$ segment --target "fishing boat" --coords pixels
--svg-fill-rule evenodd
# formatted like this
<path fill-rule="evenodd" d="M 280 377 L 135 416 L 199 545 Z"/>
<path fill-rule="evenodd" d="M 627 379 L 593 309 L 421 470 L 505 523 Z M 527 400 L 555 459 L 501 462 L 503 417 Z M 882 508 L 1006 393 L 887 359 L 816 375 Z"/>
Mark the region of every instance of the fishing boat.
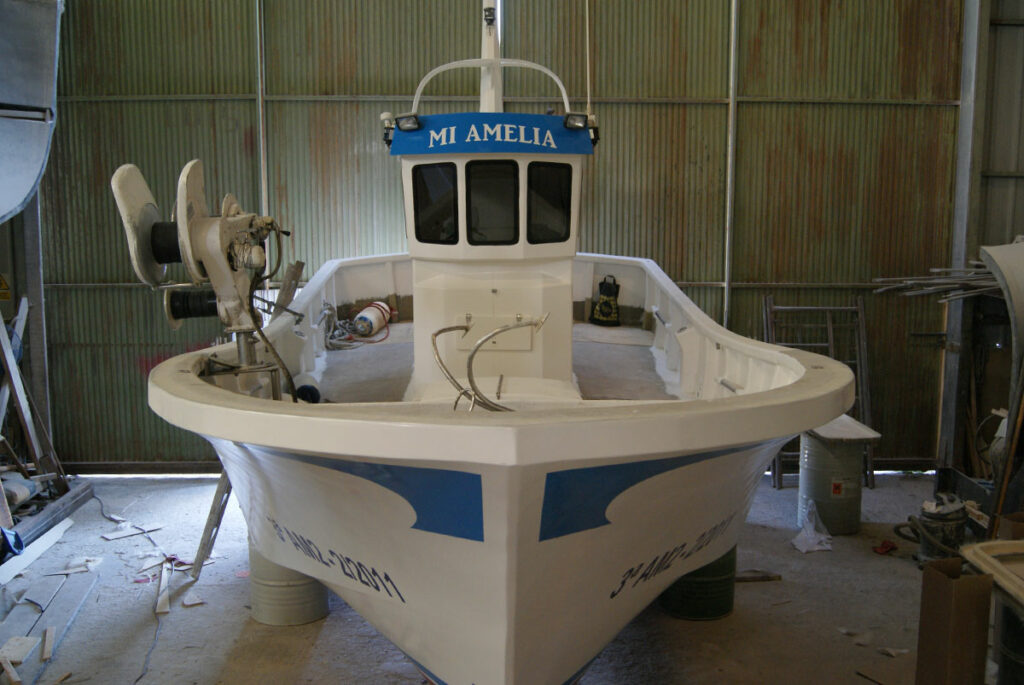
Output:
<path fill-rule="evenodd" d="M 202 164 L 194 160 L 180 173 L 173 220 L 165 222 L 138 168 L 123 165 L 112 180 L 137 276 L 163 292 L 168 316 L 177 325 L 192 316 L 219 316 L 235 342 L 181 355 L 157 365 L 149 377 L 149 405 L 162 418 L 211 442 L 238 497 L 254 549 L 271 562 L 322 581 L 399 647 L 433 684 L 571 684 L 624 626 L 681 576 L 716 560 L 733 548 L 766 464 L 789 437 L 840 416 L 853 401 L 852 373 L 828 358 L 740 337 L 711 320 L 651 260 L 577 252 L 582 176 L 599 138 L 595 116 L 573 110 L 559 77 L 540 65 L 500 57 L 493 0 L 484 0 L 480 18 L 483 57 L 441 66 L 423 77 L 408 113 L 382 115 L 384 142 L 401 161 L 408 253 L 327 261 L 267 325 L 254 304 L 270 273 L 265 246 L 284 232 L 272 218 L 244 212 L 230 195 L 213 216 L 205 200 Z M 565 112 L 545 115 L 503 112 L 502 69 L 538 69 L 557 84 Z M 480 111 L 455 114 L 420 113 L 420 95 L 433 76 L 463 67 L 481 71 Z M 167 287 L 167 264 L 181 261 L 190 277 L 190 287 Z"/>

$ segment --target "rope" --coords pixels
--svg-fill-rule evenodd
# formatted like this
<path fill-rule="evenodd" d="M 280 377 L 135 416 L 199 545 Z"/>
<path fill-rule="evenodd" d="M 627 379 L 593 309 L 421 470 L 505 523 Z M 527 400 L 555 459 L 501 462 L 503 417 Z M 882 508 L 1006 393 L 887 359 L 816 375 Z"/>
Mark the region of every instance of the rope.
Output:
<path fill-rule="evenodd" d="M 293 403 L 298 403 L 293 377 L 274 346 L 269 341 L 262 329 L 262 316 L 257 310 L 255 304 L 255 294 L 261 285 L 275 276 L 281 266 L 283 249 L 282 235 L 283 231 L 275 220 L 264 217 L 268 229 L 274 233 L 276 245 L 274 267 L 268 274 L 265 266 L 251 282 L 248 297 L 248 306 L 250 315 L 256 334 L 274 359 L 276 364 L 281 371 L 285 381 L 285 389 L 290 395 Z"/>
<path fill-rule="evenodd" d="M 353 349 L 366 344 L 373 344 L 382 342 L 388 338 L 390 333 L 390 326 L 389 322 L 391 314 L 390 307 L 386 308 L 375 302 L 370 304 L 367 308 L 374 308 L 384 316 L 383 336 L 375 339 L 369 339 L 360 335 L 353 317 L 345 319 L 338 319 L 336 311 L 333 306 L 325 302 L 321 314 L 319 323 L 324 323 L 325 339 L 325 347 L 330 350 L 340 350 Z"/>

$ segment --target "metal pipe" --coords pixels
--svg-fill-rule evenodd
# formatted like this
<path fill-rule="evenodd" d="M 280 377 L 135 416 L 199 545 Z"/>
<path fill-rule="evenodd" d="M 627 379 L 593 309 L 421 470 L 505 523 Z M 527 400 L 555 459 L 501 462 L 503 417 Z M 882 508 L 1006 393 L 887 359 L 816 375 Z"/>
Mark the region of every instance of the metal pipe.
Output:
<path fill-rule="evenodd" d="M 540 319 L 530 319 L 499 327 L 483 336 L 476 342 L 467 359 L 467 377 L 474 397 L 480 405 L 491 411 L 515 411 L 508 407 L 497 403 L 485 396 L 476 384 L 473 369 L 473 362 L 476 355 L 486 342 L 503 333 L 520 328 L 531 326 L 539 330 L 548 318 L 547 313 Z"/>
<path fill-rule="evenodd" d="M 413 101 L 411 112 L 415 114 L 422 96 L 422 91 L 435 76 L 446 71 L 462 68 L 490 68 L 496 61 L 502 67 L 517 67 L 531 69 L 542 72 L 553 80 L 558 88 L 563 101 L 563 105 L 567 112 L 571 110 L 567 92 L 560 78 L 548 68 L 535 63 L 523 60 L 502 58 L 503 59 L 470 59 L 454 61 L 435 68 L 426 74 L 418 85 Z"/>
<path fill-rule="evenodd" d="M 496 0 L 482 0 L 481 46 L 481 59 L 487 62 L 481 69 L 479 111 L 484 112 L 503 112 L 503 77 L 502 68 L 499 61 L 501 56 L 500 36 L 498 29 Z"/>
<path fill-rule="evenodd" d="M 153 289 L 148 284 L 137 282 L 122 282 L 104 283 L 96 282 L 74 283 L 60 282 L 44 283 L 45 288 L 71 289 L 78 288 L 111 288 L 115 289 L 128 288 L 142 288 Z M 281 288 L 282 282 L 276 281 L 268 281 L 261 290 L 266 291 Z M 192 287 L 192 283 L 184 283 L 180 284 L 167 284 L 163 285 L 158 289 L 164 289 L 182 287 Z M 309 282 L 305 280 L 298 281 L 298 287 L 305 287 Z"/>
<path fill-rule="evenodd" d="M 818 290 L 839 289 L 867 289 L 874 290 L 880 287 L 880 283 L 854 283 L 846 282 L 824 283 L 815 282 L 807 283 L 779 282 L 734 282 L 728 284 L 731 289 L 810 289 Z M 725 284 L 720 281 L 676 281 L 675 286 L 682 288 L 722 288 Z"/>
<path fill-rule="evenodd" d="M 885 99 L 749 96 L 736 95 L 737 103 L 801 105 L 836 105 L 840 106 L 861 105 L 915 107 L 957 107 L 961 104 L 959 100 L 909 100 Z M 257 93 L 245 94 L 200 94 L 172 95 L 156 94 L 104 96 L 58 96 L 58 103 L 151 102 L 256 101 L 260 98 Z M 387 102 L 403 101 L 408 98 L 408 93 L 384 94 L 263 94 L 262 101 L 267 102 Z M 729 99 L 708 97 L 600 96 L 591 98 L 594 104 L 706 105 L 729 105 Z M 420 102 L 458 103 L 463 102 L 478 102 L 478 96 L 443 95 L 421 95 Z M 550 103 L 551 97 L 519 96 L 504 96 L 504 102 L 543 104 Z M 570 101 L 580 101 L 585 99 L 585 95 L 569 96 Z"/>
<path fill-rule="evenodd" d="M 973 217 L 977 222 L 978 202 L 972 202 L 972 196 L 977 197 L 979 181 L 975 176 L 980 169 L 981 153 L 980 137 L 984 116 L 977 116 L 977 105 L 985 101 L 977 95 L 984 78 L 979 78 L 979 63 L 987 52 L 986 43 L 989 5 L 978 0 L 965 0 L 963 8 L 961 75 L 960 85 L 961 89 L 956 148 L 956 162 L 951 250 L 951 267 L 958 268 L 966 267 L 968 239 Z M 943 388 L 940 415 L 940 432 L 937 458 L 940 466 L 951 467 L 959 450 L 964 429 L 962 408 L 966 399 L 968 379 L 961 352 L 967 324 L 963 300 L 947 303 L 946 345 L 943 354 Z"/>
<path fill-rule="evenodd" d="M 738 53 L 738 0 L 730 0 L 730 38 L 727 131 L 724 252 L 722 325 L 728 327 L 731 304 L 731 273 L 733 244 L 733 232 L 735 201 L 735 164 Z"/>
<path fill-rule="evenodd" d="M 236 334 L 236 346 L 239 366 L 245 367 L 253 365 L 257 363 L 256 352 L 256 339 L 252 332 L 240 332 Z"/>
<path fill-rule="evenodd" d="M 144 103 L 151 102 L 188 102 L 221 101 L 239 101 L 243 102 L 254 101 L 256 97 L 255 93 L 233 94 L 227 94 L 205 93 L 206 94 L 154 94 L 132 95 L 64 95 L 57 98 L 58 103 L 95 103 L 128 102 Z"/>
<path fill-rule="evenodd" d="M 282 397 L 279 368 L 275 367 L 269 370 L 272 400 L 279 401 L 283 398 Z"/>
<path fill-rule="evenodd" d="M 591 61 L 590 46 L 590 29 L 589 8 L 590 0 L 584 0 L 585 49 L 586 83 L 586 112 L 589 118 L 593 114 L 592 103 Z M 500 400 L 500 391 L 497 396 Z"/>
<path fill-rule="evenodd" d="M 1024 171 L 982 171 L 981 174 L 983 177 L 998 178 L 1024 178 Z"/>
<path fill-rule="evenodd" d="M 265 37 L 263 27 L 263 0 L 256 0 L 255 5 L 256 39 L 256 68 L 257 90 L 256 96 L 257 110 L 260 193 L 259 199 L 260 213 L 264 216 L 269 215 L 267 148 L 267 133 L 265 103 L 265 70 L 266 66 L 265 51 Z"/>
<path fill-rule="evenodd" d="M 881 98 L 877 99 L 863 98 L 796 97 L 750 96 L 737 96 L 736 101 L 744 103 L 771 104 L 800 104 L 823 105 L 860 105 L 954 107 L 961 105 L 959 100 L 941 100 L 917 101 Z"/>
<path fill-rule="evenodd" d="M 42 248 L 40 200 L 37 191 L 21 213 L 22 221 L 26 294 L 30 304 L 27 327 L 30 393 L 38 404 L 37 419 L 47 435 L 53 435 L 50 398 L 45 305 L 45 296 Z"/>
<path fill-rule="evenodd" d="M 954 206 L 951 266 L 961 268 L 966 265 L 967 238 L 968 234 L 972 178 L 972 168 L 976 161 L 980 161 L 980 152 L 974 146 L 977 85 L 980 7 L 979 0 L 965 0 L 964 5 L 962 62 L 961 75 L 961 93 L 956 148 L 956 163 L 954 195 Z"/>
<path fill-rule="evenodd" d="M 459 400 L 464 396 L 468 396 L 472 400 L 474 399 L 471 392 L 459 383 L 444 363 L 439 352 L 436 341 L 438 336 L 451 332 L 458 331 L 463 331 L 463 335 L 468 332 L 470 327 L 467 325 L 456 325 L 437 330 L 431 336 L 431 342 L 435 362 L 445 377 L 459 393 L 456 399 L 454 408 L 457 407 Z"/>

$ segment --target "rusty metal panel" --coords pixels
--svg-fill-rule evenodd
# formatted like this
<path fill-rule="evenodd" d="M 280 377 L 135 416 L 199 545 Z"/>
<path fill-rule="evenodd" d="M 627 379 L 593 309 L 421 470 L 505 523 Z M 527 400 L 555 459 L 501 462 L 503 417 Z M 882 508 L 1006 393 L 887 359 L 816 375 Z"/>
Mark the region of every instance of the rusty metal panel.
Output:
<path fill-rule="evenodd" d="M 726 98 L 728 75 L 729 3 L 718 0 L 654 0 L 639 2 L 632 0 L 604 0 L 590 4 L 591 42 L 591 65 L 594 82 L 593 98 Z M 504 55 L 537 62 L 550 68 L 562 78 L 570 95 L 582 107 L 586 89 L 586 49 L 583 3 L 558 0 L 505 3 Z M 506 94 L 512 96 L 557 95 L 548 78 L 532 71 L 506 68 Z"/>
<path fill-rule="evenodd" d="M 264 22 L 267 92 L 271 95 L 384 95 L 411 96 L 420 80 L 431 69 L 444 63 L 461 59 L 478 58 L 480 53 L 479 3 L 462 0 L 432 0 L 428 2 L 409 2 L 401 0 L 344 0 L 311 0 L 297 3 L 292 0 L 264 0 Z M 478 95 L 480 73 L 474 69 L 439 76 L 428 88 L 427 95 Z"/>
<path fill-rule="evenodd" d="M 876 453 L 876 468 L 885 469 L 884 463 L 879 464 L 878 459 L 931 459 L 935 456 L 941 390 L 942 348 L 934 343 L 935 337 L 912 335 L 918 333 L 944 332 L 944 309 L 931 298 L 909 298 L 892 295 L 874 295 L 869 291 L 854 289 L 744 288 L 733 291 L 730 328 L 743 335 L 763 339 L 763 296 L 773 295 L 777 305 L 800 306 L 850 306 L 858 295 L 864 298 L 868 344 L 868 369 L 874 428 L 883 435 Z"/>
<path fill-rule="evenodd" d="M 586 162 L 580 250 L 653 258 L 676 280 L 721 280 L 724 201 L 725 108 L 717 105 L 605 105 L 601 107 L 602 140 L 593 158 Z M 379 111 L 394 107 L 395 102 L 269 102 L 271 210 L 283 224 L 295 229 L 285 259 L 303 259 L 312 270 L 330 258 L 406 251 L 399 165 L 380 142 Z M 459 103 L 429 103 L 425 109 L 435 112 L 459 110 Z M 516 111 L 540 111 L 544 106 L 518 103 Z"/>
<path fill-rule="evenodd" d="M 959 99 L 960 56 L 962 0 L 911 0 L 889 1 L 865 0 L 780 2 L 771 0 L 746 0 L 739 4 L 739 92 L 741 96 L 876 99 L 930 101 L 955 101 Z"/>
<path fill-rule="evenodd" d="M 733 277 L 736 282 L 867 282 L 873 277 L 921 273 L 924 269 L 949 263 L 957 111 L 954 107 L 754 104 L 742 104 L 738 113 L 736 216 Z"/>
<path fill-rule="evenodd" d="M 393 101 L 364 102 L 268 102 L 268 127 L 271 144 L 268 162 L 272 213 L 291 233 L 285 253 L 286 260 L 302 259 L 307 265 L 307 278 L 327 259 L 406 251 L 406 243 L 399 159 L 391 156 L 381 139 L 380 111 L 399 109 Z M 448 103 L 428 103 L 425 110 L 435 112 L 451 109 Z"/>
<path fill-rule="evenodd" d="M 681 289 L 700 309 L 715 321 L 721 322 L 723 313 L 724 292 L 721 286 L 686 286 Z"/>
<path fill-rule="evenodd" d="M 141 167 L 166 214 L 181 165 L 196 156 L 205 159 L 210 202 L 231 190 L 247 209 L 258 206 L 254 0 L 98 0 L 69 4 L 62 33 L 61 108 L 50 166 L 42 191 L 46 269 L 58 449 L 71 460 L 149 461 L 209 457 L 206 444 L 158 420 L 146 407 L 144 373 L 156 360 L 213 338 L 216 323 L 171 335 L 160 319 L 158 299 L 143 288 L 87 288 L 84 284 L 134 281 L 108 182 L 117 165 L 131 160 Z M 325 259 L 405 250 L 399 167 L 380 142 L 379 111 L 404 111 L 422 74 L 443 62 L 479 55 L 478 26 L 455 15 L 478 12 L 478 3 L 453 0 L 426 3 L 264 0 L 270 211 L 295 232 L 285 258 L 306 260 L 308 277 Z M 739 104 L 733 281 L 857 282 L 874 276 L 916 273 L 949 260 L 956 109 L 948 106 Z M 729 3 L 715 0 L 591 3 L 592 63 L 603 140 L 586 168 L 580 249 L 653 258 L 677 281 L 714 282 L 724 279 L 726 106 L 683 102 L 723 99 L 727 95 Z M 940 2 L 778 2 L 740 1 L 739 95 L 752 98 L 946 102 L 958 98 L 961 0 Z M 941 330 L 941 308 L 932 302 L 867 296 L 874 399 L 885 456 L 931 456 L 937 411 L 939 367 L 934 349 L 910 346 L 907 332 Z M 585 94 L 583 24 L 580 4 L 542 0 L 504 3 L 505 55 L 541 62 L 559 72 L 578 105 Z M 507 70 L 506 94 L 536 101 L 511 103 L 512 111 L 542 111 L 553 93 L 543 77 Z M 759 336 L 761 287 L 733 289 L 732 328 Z M 471 70 L 438 78 L 427 94 L 475 99 L 478 74 Z M 848 302 L 858 290 L 779 290 L 779 302 Z M 688 286 L 685 292 L 720 321 L 723 290 L 713 286 Z M 427 102 L 423 111 L 457 111 L 467 103 Z M 132 101 L 146 95 L 194 98 L 187 102 Z M 96 387 L 109 405 L 81 402 Z"/>
<path fill-rule="evenodd" d="M 1019 0 L 992 0 L 991 15 L 993 22 L 1001 20 L 1024 20 L 1024 4 Z"/>
<path fill-rule="evenodd" d="M 43 218 L 44 272 L 46 276 L 48 350 L 53 388 L 52 409 L 56 449 L 72 470 L 75 462 L 135 462 L 212 460 L 212 453 L 203 441 L 168 424 L 149 411 L 146 399 L 146 376 L 155 363 L 192 347 L 207 345 L 220 329 L 216 322 L 190 322 L 175 334 L 163 320 L 161 297 L 148 289 L 115 284 L 135 282 L 118 213 L 110 191 L 109 180 L 116 167 L 131 160 L 143 170 L 165 217 L 169 218 L 180 168 L 197 156 L 205 161 L 207 196 L 214 212 L 223 193 L 235 192 L 244 207 L 256 207 L 255 104 L 251 102 L 190 100 L 169 102 L 63 102 L 47 172 L 40 190 Z M 172 279 L 185 280 L 180 265 L 171 265 Z"/>
<path fill-rule="evenodd" d="M 255 147 L 255 103 L 215 101 L 178 101 L 174 102 L 75 102 L 62 104 L 49 165 L 40 189 L 44 250 L 44 271 L 48 283 L 135 282 L 123 230 L 109 184 L 115 168 L 129 161 L 141 168 L 166 219 L 169 219 L 179 173 L 188 160 L 200 157 L 204 161 L 207 195 L 212 211 L 219 213 L 219 200 L 227 191 L 235 194 L 245 209 L 257 209 L 257 157 Z M 175 276 L 184 279 L 183 271 L 174 271 Z"/>
<path fill-rule="evenodd" d="M 725 179 L 726 107 L 719 105 L 604 104 L 600 107 L 601 139 L 584 175 L 580 250 L 585 251 L 643 257 L 656 260 L 673 280 L 721 281 L 723 274 Z"/>
<path fill-rule="evenodd" d="M 255 3 L 250 0 L 91 0 L 87 2 L 67 2 L 62 22 L 58 75 L 58 94 L 62 96 L 186 95 L 215 93 L 227 95 L 255 93 Z"/>
<path fill-rule="evenodd" d="M 145 287 L 51 288 L 47 289 L 47 332 L 53 393 L 50 399 L 55 443 L 61 460 L 74 472 L 76 462 L 215 461 L 212 450 L 205 441 L 160 419 L 147 407 L 147 380 L 149 371 L 161 361 L 189 349 L 197 349 L 211 343 L 219 331 L 219 324 L 212 320 L 189 321 L 177 332 L 172 331 L 163 318 L 161 298 Z"/>
<path fill-rule="evenodd" d="M 1024 25 L 992 25 L 989 35 L 990 54 L 987 113 L 987 123 L 985 129 L 981 230 L 979 236 L 981 245 L 997 245 L 1012 242 L 1015 235 L 1024 232 L 1024 114 L 1020 105 L 1024 97 Z M 1024 3 L 1000 3 L 999 8 L 993 8 L 993 21 L 1020 20 L 1024 14 Z"/>

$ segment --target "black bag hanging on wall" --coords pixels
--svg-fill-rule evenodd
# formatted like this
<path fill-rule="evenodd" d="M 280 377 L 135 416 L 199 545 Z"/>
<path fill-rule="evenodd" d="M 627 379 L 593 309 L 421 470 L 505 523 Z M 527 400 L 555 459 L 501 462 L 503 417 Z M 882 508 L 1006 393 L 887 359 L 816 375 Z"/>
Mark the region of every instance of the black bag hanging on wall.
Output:
<path fill-rule="evenodd" d="M 619 311 L 617 299 L 620 287 L 613 275 L 607 275 L 598 285 L 599 298 L 594 306 L 590 316 L 590 322 L 597 325 L 606 326 L 620 326 Z"/>

